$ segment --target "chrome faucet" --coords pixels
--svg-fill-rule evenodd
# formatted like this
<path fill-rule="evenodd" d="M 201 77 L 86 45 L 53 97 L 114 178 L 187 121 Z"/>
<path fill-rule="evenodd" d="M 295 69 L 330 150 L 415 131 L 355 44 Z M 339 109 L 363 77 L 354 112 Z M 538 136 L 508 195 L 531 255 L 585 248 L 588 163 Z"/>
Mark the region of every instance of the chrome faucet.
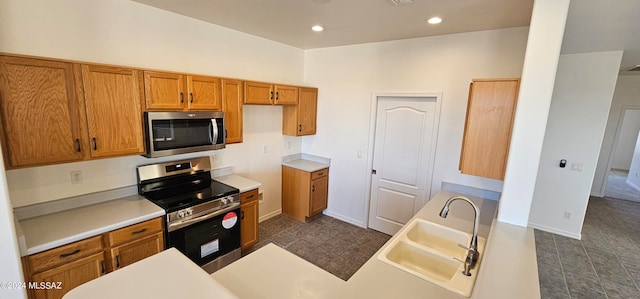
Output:
<path fill-rule="evenodd" d="M 467 256 L 464 262 L 465 264 L 465 270 L 463 271 L 463 275 L 470 276 L 470 269 L 474 268 L 477 262 L 479 254 L 477 244 L 477 240 L 479 221 L 479 209 L 476 204 L 466 197 L 462 196 L 455 196 L 448 199 L 441 211 L 439 215 L 443 218 L 447 217 L 449 211 L 449 207 L 452 202 L 456 200 L 461 200 L 465 201 L 470 204 L 473 208 L 475 213 L 474 218 L 473 234 L 468 248 L 461 244 L 457 244 L 461 247 L 467 250 Z"/>

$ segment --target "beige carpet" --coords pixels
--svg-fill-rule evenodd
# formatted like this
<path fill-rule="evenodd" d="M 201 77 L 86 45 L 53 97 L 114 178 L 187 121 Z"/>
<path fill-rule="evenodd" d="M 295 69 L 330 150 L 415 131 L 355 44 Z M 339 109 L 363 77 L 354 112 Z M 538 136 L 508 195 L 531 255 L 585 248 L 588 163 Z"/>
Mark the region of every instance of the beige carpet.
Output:
<path fill-rule="evenodd" d="M 612 170 L 608 176 L 608 180 L 607 187 L 605 191 L 605 197 L 609 197 L 613 198 L 633 201 L 640 202 L 640 192 L 632 187 L 626 183 L 628 172 L 619 170 Z"/>

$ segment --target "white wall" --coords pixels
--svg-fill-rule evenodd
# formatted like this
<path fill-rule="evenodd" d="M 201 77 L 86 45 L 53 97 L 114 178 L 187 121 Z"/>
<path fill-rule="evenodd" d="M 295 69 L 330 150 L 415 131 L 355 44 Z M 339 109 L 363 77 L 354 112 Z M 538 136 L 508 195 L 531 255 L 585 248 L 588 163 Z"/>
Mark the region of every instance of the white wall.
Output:
<path fill-rule="evenodd" d="M 636 138 L 636 142 L 633 154 L 632 160 L 626 182 L 636 189 L 640 191 L 640 133 Z"/>
<path fill-rule="evenodd" d="M 496 191 L 501 191 L 503 182 L 460 174 L 458 168 L 465 118 L 469 84 L 473 78 L 520 77 L 527 36 L 527 28 L 514 28 L 505 30 L 485 31 L 405 40 L 309 50 L 305 54 L 305 83 L 319 87 L 318 112 L 318 130 L 315 136 L 303 137 L 302 152 L 332 158 L 330 174 L 328 214 L 361 226 L 366 225 L 368 199 L 365 194 L 367 189 L 366 180 L 371 171 L 367 167 L 367 161 L 372 158 L 367 155 L 367 150 L 373 141 L 368 137 L 372 96 L 373 92 L 443 92 L 432 188 L 433 193 L 438 192 L 442 181 Z M 362 159 L 357 157 L 358 150 L 363 153 Z"/>
<path fill-rule="evenodd" d="M 560 57 L 540 163 L 529 220 L 530 226 L 570 237 L 579 238 L 588 202 L 589 194 L 605 129 L 607 116 L 612 100 L 623 51 L 576 54 L 564 54 Z M 582 171 L 571 171 L 572 163 L 583 163 Z M 560 159 L 566 159 L 568 163 L 567 168 L 559 168 Z M 565 218 L 566 213 L 570 213 L 570 219 Z"/>
<path fill-rule="evenodd" d="M 609 114 L 604 137 L 597 165 L 594 181 L 592 187 L 591 194 L 595 196 L 603 197 L 605 190 L 605 183 L 607 179 L 610 158 L 614 145 L 616 132 L 621 120 L 623 112 L 626 108 L 633 108 L 640 109 L 640 76 L 619 76 L 617 81 L 613 99 Z"/>
<path fill-rule="evenodd" d="M 612 159 L 612 163 L 611 168 L 614 169 L 629 170 L 635 147 L 638 135 L 640 131 L 640 109 L 626 109 L 622 120 L 622 124 Z"/>
<path fill-rule="evenodd" d="M 69 0 L 54 1 L 44 0 L 5 0 L 0 3 L 0 51 L 5 52 L 147 68 L 294 84 L 303 84 L 304 56 L 303 50 L 235 31 L 126 0 L 101 0 L 97 1 Z M 275 106 L 244 106 L 244 143 L 231 145 L 223 150 L 201 154 L 183 155 L 159 159 L 150 159 L 134 156 L 7 171 L 11 202 L 16 207 L 136 184 L 135 166 L 193 156 L 216 154 L 215 166 L 234 166 L 235 172 L 261 182 L 265 193 L 265 202 L 260 207 L 260 215 L 276 212 L 280 209 L 280 160 L 283 155 L 300 152 L 301 139 L 281 136 L 282 108 Z M 83 184 L 70 185 L 70 170 L 83 170 Z"/>
<path fill-rule="evenodd" d="M 541 154 L 549 109 L 552 95 L 557 66 L 569 4 L 569 0 L 535 0 L 533 8 L 520 88 L 513 127 L 512 135 L 505 176 L 503 192 L 500 199 L 498 214 L 499 221 L 522 226 L 526 226 L 530 211 Z"/>

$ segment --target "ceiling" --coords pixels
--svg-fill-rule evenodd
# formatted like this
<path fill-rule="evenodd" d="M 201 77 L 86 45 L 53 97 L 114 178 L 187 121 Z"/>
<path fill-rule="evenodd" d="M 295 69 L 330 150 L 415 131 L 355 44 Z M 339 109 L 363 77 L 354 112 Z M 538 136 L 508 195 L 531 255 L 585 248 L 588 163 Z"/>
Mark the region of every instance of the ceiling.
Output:
<path fill-rule="evenodd" d="M 303 49 L 309 49 L 412 38 L 475 31 L 528 26 L 534 0 L 180 0 L 132 0 L 151 6 Z M 618 50 L 624 50 L 621 72 L 640 63 L 640 34 L 636 33 L 640 25 L 640 4 L 635 0 L 604 1 L 600 0 L 572 0 L 570 6 L 562 52 L 573 53 Z M 427 24 L 427 19 L 434 16 L 442 17 L 443 23 L 436 25 Z M 326 29 L 322 32 L 314 32 L 310 29 L 314 25 L 321 25 Z M 391 2 L 412 2 L 408 4 L 395 5 Z M 639 76 L 640 72 L 628 72 Z"/>

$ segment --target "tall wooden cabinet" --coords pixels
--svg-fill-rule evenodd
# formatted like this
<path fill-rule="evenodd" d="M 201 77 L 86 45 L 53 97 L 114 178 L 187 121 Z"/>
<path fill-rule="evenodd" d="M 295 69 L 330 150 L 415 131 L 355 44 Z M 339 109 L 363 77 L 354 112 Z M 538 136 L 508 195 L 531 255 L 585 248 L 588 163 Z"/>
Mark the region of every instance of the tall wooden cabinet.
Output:
<path fill-rule="evenodd" d="M 35 59 L 5 56 L 0 56 L 0 103 L 2 118 L 2 143 L 7 167 L 20 167 L 53 163 L 78 161 L 84 159 L 84 152 L 82 146 L 86 142 L 83 129 L 86 122 L 83 111 L 82 99 L 78 96 L 72 63 Z"/>
<path fill-rule="evenodd" d="M 258 228 L 258 221 L 259 213 L 258 209 L 259 203 L 258 189 L 252 189 L 254 190 L 247 191 L 240 194 L 241 212 L 241 249 L 244 250 L 249 248 L 254 245 L 259 241 Z"/>
<path fill-rule="evenodd" d="M 82 65 L 82 77 L 89 137 L 91 157 L 102 157 L 145 153 L 142 125 L 142 101 L 143 96 L 142 81 L 142 73 L 137 70 L 123 68 L 93 65 Z"/>
<path fill-rule="evenodd" d="M 243 81 L 231 79 L 221 79 L 222 93 L 222 109 L 225 114 L 226 142 L 227 144 L 234 143 L 241 143 L 243 140 L 243 116 L 242 112 L 243 108 Z"/>
<path fill-rule="evenodd" d="M 511 78 L 507 79 L 474 79 L 470 86 L 466 120 L 460 162 L 461 173 L 500 180 L 504 178 L 513 122 L 519 87 L 519 78 Z"/>
<path fill-rule="evenodd" d="M 329 168 L 326 168 L 312 172 L 310 172 L 287 166 L 282 166 L 282 207 L 283 213 L 287 214 L 298 220 L 303 221 L 320 213 L 327 208 L 328 190 L 328 174 Z"/>
<path fill-rule="evenodd" d="M 151 71 L 145 71 L 144 76 L 145 96 L 146 110 L 153 111 L 170 111 L 193 110 L 221 110 L 222 106 L 221 93 L 221 82 L 219 78 L 189 75 Z"/>
<path fill-rule="evenodd" d="M 312 135 L 316 134 L 317 101 L 318 89 L 314 88 L 301 87 L 299 90 L 298 104 L 294 106 L 283 106 L 283 135 L 296 136 Z"/>

